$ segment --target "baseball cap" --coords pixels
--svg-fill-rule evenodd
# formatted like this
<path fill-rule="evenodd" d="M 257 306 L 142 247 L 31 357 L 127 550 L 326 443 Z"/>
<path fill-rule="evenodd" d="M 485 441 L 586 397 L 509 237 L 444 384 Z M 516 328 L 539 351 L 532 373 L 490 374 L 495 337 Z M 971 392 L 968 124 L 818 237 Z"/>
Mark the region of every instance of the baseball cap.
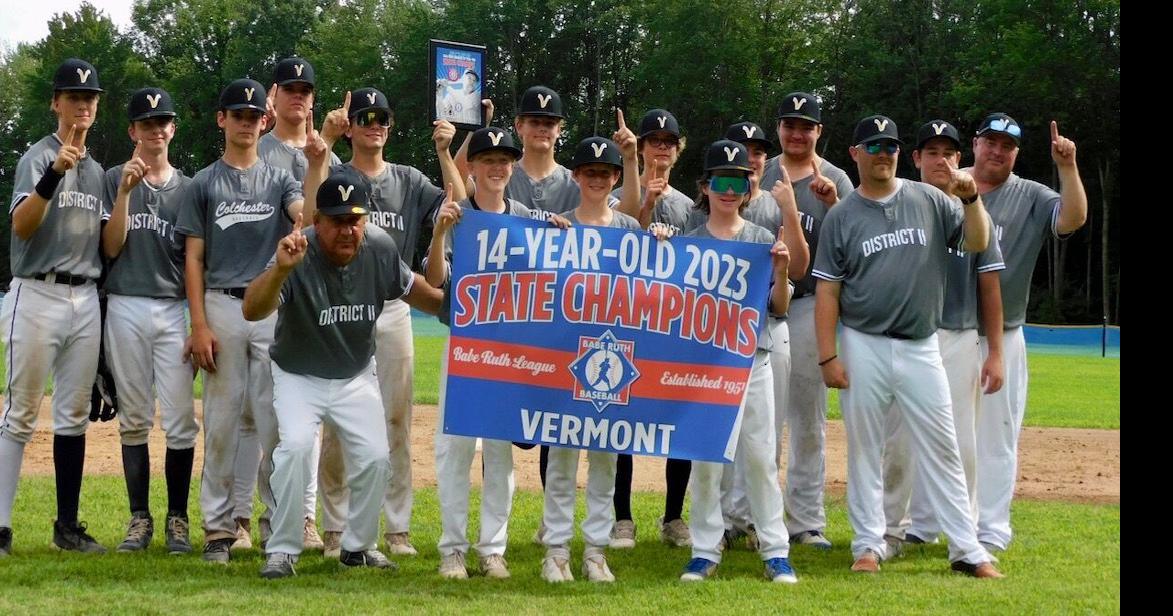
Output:
<path fill-rule="evenodd" d="M 727 139 L 723 139 L 710 144 L 706 152 L 704 171 L 727 170 L 751 171 L 747 147 L 741 143 Z"/>
<path fill-rule="evenodd" d="M 990 133 L 1001 133 L 1009 136 L 1018 145 L 1022 136 L 1022 128 L 1015 120 L 1008 115 L 1002 112 L 996 112 L 987 116 L 982 122 L 975 135 L 980 136 Z"/>
<path fill-rule="evenodd" d="M 666 110 L 662 109 L 651 109 L 644 115 L 639 124 L 639 136 L 641 139 L 653 133 L 660 132 L 667 132 L 679 138 L 681 134 L 678 122 L 674 115 Z"/>
<path fill-rule="evenodd" d="M 353 91 L 351 94 L 351 99 L 350 116 L 353 117 L 369 110 L 382 110 L 389 111 L 391 110 L 389 102 L 385 95 L 380 91 L 372 87 L 364 87 Z"/>
<path fill-rule="evenodd" d="M 368 207 L 369 199 L 368 182 L 353 169 L 345 166 L 334 172 L 319 186 L 317 193 L 317 206 L 322 215 L 331 216 L 358 214 L 364 215 L 369 213 Z"/>
<path fill-rule="evenodd" d="M 159 88 L 147 87 L 135 91 L 130 98 L 127 111 L 129 120 L 133 122 L 155 117 L 177 117 L 170 94 Z"/>
<path fill-rule="evenodd" d="M 470 138 L 467 156 L 469 160 L 481 153 L 491 151 L 503 151 L 510 154 L 515 160 L 521 157 L 521 150 L 516 147 L 510 133 L 497 127 L 485 127 L 474 131 Z"/>
<path fill-rule="evenodd" d="M 854 131 L 852 145 L 858 145 L 881 141 L 893 141 L 899 144 L 901 143 L 898 133 L 896 123 L 886 116 L 880 115 L 873 115 L 860 120 Z"/>
<path fill-rule="evenodd" d="M 62 62 L 56 70 L 53 80 L 54 91 L 88 91 L 100 93 L 104 91 L 99 85 L 97 72 L 93 65 L 83 60 L 75 58 L 70 58 Z"/>
<path fill-rule="evenodd" d="M 959 151 L 962 146 L 959 133 L 956 128 L 950 123 L 944 120 L 937 119 L 924 124 L 917 130 L 917 141 L 914 150 L 921 150 L 929 140 L 940 137 L 948 139 L 954 143 Z"/>
<path fill-rule="evenodd" d="M 777 119 L 790 118 L 796 118 L 810 121 L 821 125 L 821 113 L 819 104 L 814 95 L 806 92 L 796 91 L 786 95 L 779 107 Z"/>
<path fill-rule="evenodd" d="M 278 86 L 282 86 L 293 83 L 305 83 L 314 88 L 315 82 L 313 65 L 303 58 L 294 56 L 280 60 L 274 68 L 273 80 Z"/>
<path fill-rule="evenodd" d="M 544 116 L 560 118 L 564 118 L 560 96 L 553 90 L 544 86 L 533 86 L 523 93 L 518 109 L 517 116 Z"/>
<path fill-rule="evenodd" d="M 742 144 L 755 143 L 759 143 L 768 153 L 773 147 L 772 142 L 767 138 L 765 133 L 761 127 L 755 123 L 746 121 L 734 124 L 728 127 L 725 135 L 725 139 L 735 141 Z"/>
<path fill-rule="evenodd" d="M 266 112 L 266 92 L 259 82 L 251 79 L 244 78 L 235 80 L 223 89 L 220 95 L 219 106 L 221 110 L 251 109 Z"/>
<path fill-rule="evenodd" d="M 576 148 L 570 169 L 575 169 L 583 164 L 598 163 L 611 165 L 623 169 L 622 156 L 618 144 L 610 139 L 599 137 L 590 137 L 581 141 Z"/>

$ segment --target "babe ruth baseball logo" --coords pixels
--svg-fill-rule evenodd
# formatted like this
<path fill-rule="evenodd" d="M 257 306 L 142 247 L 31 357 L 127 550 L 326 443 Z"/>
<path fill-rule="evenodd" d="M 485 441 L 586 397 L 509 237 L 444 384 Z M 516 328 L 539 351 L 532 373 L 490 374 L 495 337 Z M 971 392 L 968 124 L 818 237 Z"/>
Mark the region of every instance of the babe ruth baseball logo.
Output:
<path fill-rule="evenodd" d="M 874 119 L 873 121 L 879 131 L 883 132 L 886 128 L 888 120 L 884 120 Z"/>
<path fill-rule="evenodd" d="M 294 67 L 295 72 L 298 77 L 302 76 L 304 66 L 301 64 L 296 64 Z"/>
<path fill-rule="evenodd" d="M 728 162 L 733 162 L 736 156 L 738 150 L 735 148 L 731 148 L 725 145 L 724 151 L 727 156 Z"/>
<path fill-rule="evenodd" d="M 500 142 L 503 137 L 504 133 L 490 132 L 488 135 L 493 145 L 495 146 L 499 145 Z"/>
<path fill-rule="evenodd" d="M 152 109 L 156 108 L 161 98 L 160 94 L 151 95 L 147 93 L 146 97 L 149 104 Z"/>
<path fill-rule="evenodd" d="M 743 126 L 741 127 L 747 138 L 752 138 L 756 131 L 756 127 L 748 126 Z"/>
<path fill-rule="evenodd" d="M 797 111 L 801 109 L 801 107 L 808 101 L 805 98 L 793 97 L 792 102 L 794 106 L 794 110 Z"/>
<path fill-rule="evenodd" d="M 246 88 L 244 91 L 246 95 L 246 100 L 251 101 L 255 88 Z"/>
<path fill-rule="evenodd" d="M 617 340 L 608 329 L 601 337 L 579 337 L 579 354 L 568 368 L 574 377 L 573 399 L 591 402 L 600 414 L 610 404 L 628 405 L 631 384 L 641 376 L 634 364 L 634 341 Z"/>
<path fill-rule="evenodd" d="M 343 186 L 339 185 L 337 188 L 340 194 L 343 201 L 348 200 L 350 195 L 353 190 L 353 185 L 348 185 L 344 188 Z"/>
<path fill-rule="evenodd" d="M 659 125 L 661 129 L 665 128 L 665 126 L 667 118 L 666 116 L 661 116 L 657 118 Z"/>
<path fill-rule="evenodd" d="M 370 104 L 373 105 L 375 104 L 376 95 L 374 93 L 368 92 L 366 95 Z"/>
<path fill-rule="evenodd" d="M 940 124 L 932 124 L 932 127 L 936 135 L 941 135 L 947 124 L 942 123 Z"/>
<path fill-rule="evenodd" d="M 607 147 L 607 143 L 592 143 L 591 146 L 594 152 L 595 158 L 600 158 Z"/>
<path fill-rule="evenodd" d="M 537 96 L 539 102 L 540 108 L 545 109 L 552 97 L 551 95 L 543 95 L 539 93 Z"/>
<path fill-rule="evenodd" d="M 85 83 L 88 79 L 91 72 L 89 69 L 85 69 L 77 68 L 76 70 L 79 77 L 80 83 Z"/>

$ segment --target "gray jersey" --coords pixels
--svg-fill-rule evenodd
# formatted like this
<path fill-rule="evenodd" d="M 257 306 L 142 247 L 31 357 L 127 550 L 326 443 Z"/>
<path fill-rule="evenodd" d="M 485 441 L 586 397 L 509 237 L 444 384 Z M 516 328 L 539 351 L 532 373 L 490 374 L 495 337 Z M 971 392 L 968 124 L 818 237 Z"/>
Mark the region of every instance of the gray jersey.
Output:
<path fill-rule="evenodd" d="M 619 211 L 613 210 L 611 223 L 607 227 L 614 228 L 642 231 L 643 229 L 636 219 Z M 578 225 L 587 223 L 582 223 L 575 214 L 577 208 L 561 214 L 573 224 Z"/>
<path fill-rule="evenodd" d="M 245 170 L 233 168 L 220 159 L 198 172 L 188 186 L 177 218 L 176 233 L 204 239 L 205 256 L 205 286 L 210 289 L 244 288 L 266 268 L 280 239 L 292 232 L 292 223 L 288 211 L 289 204 L 302 199 L 302 188 L 287 170 L 274 167 L 262 161 Z"/>
<path fill-rule="evenodd" d="M 506 198 L 505 201 L 506 208 L 503 214 L 508 215 L 525 218 L 531 218 L 532 214 L 530 209 L 519 202 Z M 449 232 L 445 238 L 445 257 L 450 264 L 453 251 L 453 233 Z M 463 209 L 470 210 L 483 211 L 476 203 L 474 198 L 470 198 L 465 199 L 457 204 Z M 424 258 L 424 267 L 428 261 Z M 439 213 L 437 210 L 437 217 Z"/>
<path fill-rule="evenodd" d="M 535 180 L 528 176 L 519 162 L 514 164 L 512 175 L 505 191 L 505 197 L 519 201 L 532 209 L 548 213 L 561 214 L 577 207 L 580 201 L 580 190 L 570 170 L 557 164 L 553 172 L 542 180 Z M 535 218 L 542 218 L 539 212 L 535 212 Z"/>
<path fill-rule="evenodd" d="M 994 237 L 999 241 L 1005 260 L 1005 268 L 1000 275 L 1005 330 L 1021 326 L 1025 323 L 1031 281 L 1037 259 L 1047 234 L 1059 237 L 1056 228 L 1060 206 L 1060 195 L 1045 185 L 1012 174 L 1000 187 L 982 195 L 982 200 L 992 219 Z"/>
<path fill-rule="evenodd" d="M 924 183 L 900 180 L 898 190 L 885 204 L 865 198 L 856 190 L 843 199 L 828 213 L 821 230 L 821 250 L 816 257 L 813 273 L 819 279 L 841 282 L 840 317 L 844 325 L 869 334 L 915 339 L 927 338 L 938 329 L 941 315 L 948 255 L 946 249 L 960 247 L 963 240 L 963 211 L 959 204 L 937 188 Z"/>
<path fill-rule="evenodd" d="M 418 169 L 404 165 L 387 163 L 382 173 L 373 178 L 368 178 L 371 200 L 369 222 L 391 235 L 402 252 L 404 260 L 414 267 L 426 253 L 436 212 L 444 200 L 444 192 L 436 186 Z M 340 166 L 332 168 L 332 172 L 340 170 Z M 356 169 L 361 177 L 368 177 Z"/>
<path fill-rule="evenodd" d="M 795 284 L 794 297 L 802 297 L 814 293 L 816 283 L 811 271 L 816 259 L 822 224 L 830 208 L 823 204 L 809 188 L 814 174 L 792 183 L 803 233 L 809 248 L 810 262 L 805 276 Z M 842 170 L 823 158 L 820 168 L 821 174 L 835 184 L 838 196 L 841 200 L 854 190 L 848 175 Z M 763 192 L 769 193 L 775 182 L 781 178 L 779 167 L 780 155 L 766 161 L 760 186 Z M 776 231 L 781 219 L 779 213 L 779 223 L 772 228 Z"/>
<path fill-rule="evenodd" d="M 654 207 L 652 217 L 652 222 L 670 226 L 675 234 L 682 234 L 691 229 L 690 222 L 695 220 L 692 216 L 694 202 L 677 189 L 669 187 L 669 191 L 661 195 Z M 622 186 L 612 191 L 612 197 L 618 200 L 622 198 Z M 640 199 L 641 205 L 646 193 L 646 187 L 640 186 Z"/>
<path fill-rule="evenodd" d="M 55 272 L 97 280 L 102 272 L 99 250 L 102 220 L 109 218 L 109 204 L 105 203 L 103 168 L 87 155 L 72 169 L 68 170 L 49 200 L 43 222 L 26 241 L 12 232 L 10 247 L 10 267 L 14 276 L 26 277 Z M 10 204 L 10 215 L 24 198 L 34 193 L 36 185 L 53 163 L 62 144 L 55 133 L 38 140 L 20 159 L 15 170 L 13 198 Z"/>
<path fill-rule="evenodd" d="M 153 187 L 144 178 L 132 191 L 129 196 L 126 240 L 118 256 L 110 266 L 105 282 L 105 289 L 110 293 L 132 296 L 162 298 L 185 298 L 184 273 L 184 236 L 176 234 L 175 227 L 185 190 L 192 180 L 175 168 L 171 176 L 162 187 Z M 112 210 L 116 197 L 124 165 L 119 165 L 106 171 L 106 198 Z"/>
<path fill-rule="evenodd" d="M 349 379 L 370 364 L 375 348 L 374 327 L 386 301 L 397 299 L 407 294 L 414 280 L 413 273 L 403 261 L 395 241 L 379 228 L 367 224 L 364 241 L 354 260 L 342 268 L 331 264 L 320 249 L 314 229 L 310 228 L 305 233 L 308 244 L 305 258 L 286 279 L 280 291 L 280 305 L 274 341 L 269 350 L 270 358 L 286 372 L 332 379 Z"/>
<path fill-rule="evenodd" d="M 307 160 L 302 149 L 287 145 L 275 136 L 272 131 L 262 136 L 258 142 L 258 156 L 265 162 L 272 166 L 290 171 L 293 175 L 295 180 L 300 183 L 304 181 L 308 166 Z M 329 155 L 331 165 L 341 164 L 340 160 L 332 151 Z"/>
<path fill-rule="evenodd" d="M 978 274 L 1004 270 L 1005 266 L 997 237 L 991 236 L 989 244 L 985 251 L 978 253 L 969 253 L 950 248 L 946 276 L 946 284 L 940 328 L 954 330 L 979 329 Z"/>
<path fill-rule="evenodd" d="M 730 241 L 740 241 L 766 244 L 772 246 L 776 239 L 776 234 L 772 234 L 764 228 L 747 220 L 741 229 Z M 758 327 L 758 333 L 757 348 L 766 351 L 772 350 L 773 344 L 771 328 L 767 326 L 770 315 L 763 315 Z M 693 237 L 716 239 L 705 224 L 701 225 L 687 232 L 684 236 Z M 771 274 L 771 289 L 773 285 L 773 278 Z"/>

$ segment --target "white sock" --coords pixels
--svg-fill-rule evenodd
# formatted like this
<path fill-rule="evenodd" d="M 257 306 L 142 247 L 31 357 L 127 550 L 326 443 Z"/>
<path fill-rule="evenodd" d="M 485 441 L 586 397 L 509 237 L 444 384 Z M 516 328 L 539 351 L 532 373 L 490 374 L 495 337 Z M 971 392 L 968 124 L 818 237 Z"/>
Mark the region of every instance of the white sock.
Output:
<path fill-rule="evenodd" d="M 12 527 L 11 520 L 17 486 L 18 485 L 25 444 L 14 441 L 0 435 L 0 527 Z"/>

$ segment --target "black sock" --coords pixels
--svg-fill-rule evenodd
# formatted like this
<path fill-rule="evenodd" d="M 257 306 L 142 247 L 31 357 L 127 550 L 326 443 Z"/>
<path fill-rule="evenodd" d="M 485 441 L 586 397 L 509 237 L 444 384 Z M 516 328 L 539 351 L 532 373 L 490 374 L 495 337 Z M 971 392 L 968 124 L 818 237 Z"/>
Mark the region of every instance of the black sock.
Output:
<path fill-rule="evenodd" d="M 194 447 L 185 449 L 166 449 L 165 472 L 168 496 L 168 514 L 180 514 L 186 517 L 194 457 Z"/>
<path fill-rule="evenodd" d="M 545 445 L 540 446 L 539 468 L 541 481 L 543 489 L 544 491 L 546 484 L 546 478 L 549 455 L 549 447 Z"/>
<path fill-rule="evenodd" d="M 129 508 L 132 514 L 138 512 L 150 513 L 149 500 L 149 491 L 150 469 L 149 448 L 147 444 L 134 446 L 122 445 L 122 460 L 129 501 Z"/>
<path fill-rule="evenodd" d="M 667 490 L 665 500 L 665 507 L 664 522 L 682 518 L 682 513 L 685 496 L 691 472 L 692 461 L 685 459 L 668 459 L 666 464 L 665 475 Z"/>
<path fill-rule="evenodd" d="M 633 457 L 628 454 L 618 454 L 614 496 L 613 500 L 616 520 L 632 520 L 631 503 L 631 492 L 633 476 Z"/>
<path fill-rule="evenodd" d="M 56 484 L 57 506 L 57 521 L 64 526 L 72 528 L 77 525 L 79 503 L 86 443 L 84 434 L 76 436 L 65 436 L 54 434 L 53 450 Z"/>

